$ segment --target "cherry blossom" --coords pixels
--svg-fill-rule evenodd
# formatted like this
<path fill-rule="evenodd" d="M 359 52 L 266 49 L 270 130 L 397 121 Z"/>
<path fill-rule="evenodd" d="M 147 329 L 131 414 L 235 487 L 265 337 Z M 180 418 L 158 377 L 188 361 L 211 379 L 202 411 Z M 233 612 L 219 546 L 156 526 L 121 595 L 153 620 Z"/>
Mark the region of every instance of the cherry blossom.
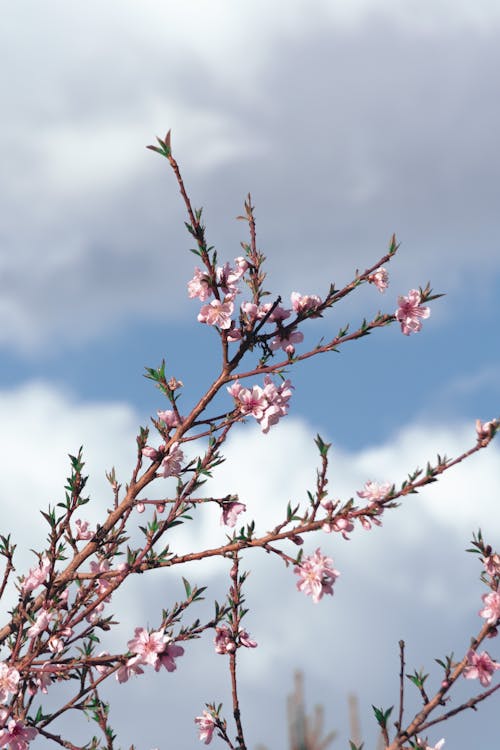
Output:
<path fill-rule="evenodd" d="M 238 636 L 240 645 L 249 648 L 254 648 L 258 646 L 257 642 L 251 639 L 248 633 L 245 629 L 239 629 Z"/>
<path fill-rule="evenodd" d="M 430 308 L 425 306 L 420 306 L 421 298 L 421 294 L 419 290 L 411 289 L 406 297 L 402 296 L 398 296 L 398 308 L 395 313 L 396 319 L 400 322 L 402 333 L 408 335 L 411 333 L 420 331 L 422 326 L 422 319 L 427 319 L 430 315 Z"/>
<path fill-rule="evenodd" d="M 0 703 L 6 703 L 9 699 L 9 695 L 14 695 L 17 691 L 20 678 L 20 674 L 14 667 L 10 667 L 6 662 L 0 662 Z"/>
<path fill-rule="evenodd" d="M 89 530 L 89 522 L 79 519 L 75 521 L 76 528 L 77 526 L 76 540 L 88 540 L 92 538 L 94 534 L 90 528 Z"/>
<path fill-rule="evenodd" d="M 0 732 L 0 747 L 4 747 L 8 746 L 10 750 L 27 750 L 30 741 L 34 739 L 38 733 L 37 728 L 27 726 L 22 722 L 11 718 Z"/>
<path fill-rule="evenodd" d="M 212 291 L 207 274 L 203 272 L 197 267 L 195 267 L 194 276 L 188 283 L 188 294 L 191 299 L 196 297 L 200 299 L 200 301 L 205 301 L 212 295 Z"/>
<path fill-rule="evenodd" d="M 162 411 L 157 411 L 158 418 L 166 424 L 170 428 L 178 426 L 180 423 L 179 417 L 177 415 L 173 410 L 166 410 Z"/>
<path fill-rule="evenodd" d="M 171 446 L 167 455 L 163 459 L 158 471 L 158 476 L 166 478 L 170 476 L 178 476 L 182 469 L 182 463 L 184 459 L 184 455 L 177 442 L 174 442 Z"/>
<path fill-rule="evenodd" d="M 376 482 L 366 481 L 363 490 L 357 492 L 357 494 L 360 498 L 367 499 L 374 503 L 380 503 L 385 499 L 391 490 L 392 486 L 390 483 L 379 484 Z"/>
<path fill-rule="evenodd" d="M 389 278 L 387 270 L 383 267 L 380 267 L 367 277 L 368 281 L 376 286 L 379 292 L 384 293 L 387 288 L 389 284 Z"/>
<path fill-rule="evenodd" d="M 216 627 L 216 635 L 214 639 L 215 651 L 220 655 L 234 652 L 237 649 L 231 629 L 227 625 L 223 624 L 223 625 Z"/>
<path fill-rule="evenodd" d="M 493 420 L 483 423 L 478 419 L 476 421 L 476 430 L 479 444 L 484 447 L 488 445 L 494 435 L 497 425 L 497 421 Z"/>
<path fill-rule="evenodd" d="M 220 522 L 221 525 L 226 525 L 232 528 L 236 525 L 238 515 L 246 510 L 246 505 L 237 501 L 229 501 L 222 504 L 222 514 Z"/>
<path fill-rule="evenodd" d="M 488 575 L 492 577 L 496 576 L 500 576 L 500 555 L 496 553 L 484 558 L 483 563 L 486 571 Z"/>
<path fill-rule="evenodd" d="M 500 668 L 500 664 L 492 660 L 488 653 L 484 650 L 481 654 L 477 654 L 472 648 L 467 652 L 467 664 L 464 669 L 463 674 L 466 679 L 478 679 L 483 687 L 487 687 L 491 683 L 492 677 L 495 671 Z"/>
<path fill-rule="evenodd" d="M 139 627 L 135 629 L 135 637 L 127 643 L 129 650 L 139 656 L 143 664 L 149 664 L 156 667 L 160 653 L 165 650 L 166 646 L 164 631 L 162 630 L 149 633 L 146 629 Z"/>
<path fill-rule="evenodd" d="M 44 582 L 51 566 L 50 560 L 47 555 L 43 555 L 38 566 L 31 569 L 30 570 L 27 576 L 22 583 L 22 593 L 25 594 L 29 593 L 35 589 Z"/>
<path fill-rule="evenodd" d="M 298 590 L 306 594 L 312 596 L 313 603 L 318 603 L 325 594 L 333 595 L 333 584 L 340 573 L 333 568 L 333 560 L 322 554 L 319 547 L 315 553 L 303 559 L 301 563 L 294 568 L 294 572 L 300 577 L 297 583 Z"/>
<path fill-rule="evenodd" d="M 278 304 L 271 313 L 268 318 L 268 322 L 282 323 L 285 319 L 289 318 L 291 314 L 291 310 L 284 308 Z M 265 303 L 259 307 L 257 317 L 260 319 L 264 318 L 272 307 L 273 307 L 272 303 Z"/>
<path fill-rule="evenodd" d="M 304 335 L 299 331 L 291 331 L 285 336 L 278 331 L 276 336 L 270 341 L 270 348 L 273 352 L 280 348 L 289 355 L 293 355 L 295 351 L 295 344 L 303 341 Z"/>
<path fill-rule="evenodd" d="M 144 670 L 142 669 L 141 664 L 143 663 L 140 656 L 137 655 L 129 659 L 117 670 L 116 674 L 116 678 L 119 683 L 123 683 L 128 681 L 129 677 L 135 674 L 143 674 Z"/>
<path fill-rule="evenodd" d="M 322 301 L 320 297 L 316 295 L 302 295 L 297 292 L 292 292 L 291 299 L 293 310 L 298 314 L 315 311 L 322 303 Z M 309 317 L 316 317 L 313 313 Z"/>
<path fill-rule="evenodd" d="M 209 744 L 211 742 L 215 726 L 215 719 L 208 711 L 204 710 L 202 715 L 195 718 L 194 720 L 197 725 L 198 723 L 199 731 L 199 739 L 205 743 L 205 744 Z"/>
<path fill-rule="evenodd" d="M 234 304 L 230 299 L 226 298 L 226 301 L 214 300 L 209 304 L 202 307 L 197 317 L 199 322 L 218 327 L 224 330 L 230 329 L 232 323 L 231 318 L 234 308 Z"/>
<path fill-rule="evenodd" d="M 274 384 L 270 376 L 266 375 L 263 388 L 254 385 L 251 389 L 245 388 L 237 381 L 227 388 L 228 392 L 236 400 L 236 405 L 243 415 L 251 414 L 260 423 L 263 432 L 267 433 L 271 426 L 277 423 L 281 417 L 288 413 L 288 402 L 292 394 L 292 386 L 289 380 L 285 381 L 278 387 Z"/>
<path fill-rule="evenodd" d="M 47 609 L 43 608 L 38 615 L 33 625 L 28 629 L 27 634 L 28 638 L 34 638 L 47 629 L 53 616 Z"/>
<path fill-rule="evenodd" d="M 159 671 L 162 666 L 169 672 L 176 671 L 177 666 L 174 660 L 184 654 L 184 648 L 173 643 L 170 644 L 167 644 L 165 650 L 161 652 L 155 665 L 155 671 Z"/>
<path fill-rule="evenodd" d="M 485 594 L 481 597 L 485 605 L 483 609 L 478 614 L 485 619 L 488 624 L 495 625 L 500 618 L 500 594 L 498 591 L 494 591 L 488 594 Z"/>

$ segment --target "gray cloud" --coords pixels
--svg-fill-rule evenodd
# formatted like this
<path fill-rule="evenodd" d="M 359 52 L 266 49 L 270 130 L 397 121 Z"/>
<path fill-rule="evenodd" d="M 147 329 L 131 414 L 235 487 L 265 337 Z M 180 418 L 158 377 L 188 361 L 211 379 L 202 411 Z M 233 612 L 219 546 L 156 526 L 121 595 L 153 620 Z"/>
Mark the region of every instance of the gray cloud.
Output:
<path fill-rule="evenodd" d="M 201 28 L 207 16 L 178 11 L 171 17 L 156 3 L 139 16 L 131 3 L 120 15 L 93 5 L 78 13 L 58 3 L 43 12 L 33 4 L 29 21 L 14 12 L 3 32 L 10 68 L 3 83 L 7 103 L 1 151 L 5 167 L 0 185 L 4 216 L 0 231 L 5 252 L 0 265 L 2 340 L 5 345 L 27 349 L 56 344 L 60 337 L 94 338 L 131 318 L 161 317 L 174 320 L 194 313 L 184 295 L 192 264 L 179 195 L 165 164 L 143 150 L 154 134 L 174 128 L 174 145 L 196 205 L 205 205 L 209 237 L 228 259 L 238 254 L 244 226 L 233 221 L 249 188 L 257 205 L 259 240 L 270 261 L 271 278 L 285 293 L 300 284 L 305 292 L 324 284 L 326 274 L 339 282 L 383 253 L 393 230 L 402 238 L 404 255 L 394 269 L 394 283 L 404 289 L 433 277 L 438 285 L 457 290 L 490 288 L 498 263 L 499 233 L 495 198 L 500 172 L 496 136 L 500 123 L 495 71 L 500 65 L 498 13 L 487 3 L 474 15 L 458 4 L 445 25 L 442 9 L 425 5 L 417 24 L 412 3 L 404 15 L 390 3 L 364 3 L 330 14 L 329 3 L 317 3 L 309 14 L 305 3 L 293 3 L 289 21 L 281 23 L 281 14 L 258 3 L 245 25 L 237 14 L 228 13 L 221 28 Z M 252 47 L 258 28 L 265 27 L 256 47 Z"/>

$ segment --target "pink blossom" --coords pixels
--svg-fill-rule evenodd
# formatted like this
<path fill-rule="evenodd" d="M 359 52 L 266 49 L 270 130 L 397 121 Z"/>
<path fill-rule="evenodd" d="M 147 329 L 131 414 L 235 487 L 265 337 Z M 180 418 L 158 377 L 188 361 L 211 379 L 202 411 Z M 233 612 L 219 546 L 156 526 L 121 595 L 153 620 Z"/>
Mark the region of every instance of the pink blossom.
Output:
<path fill-rule="evenodd" d="M 166 424 L 170 428 L 178 426 L 180 423 L 179 419 L 176 413 L 172 410 L 166 410 L 162 411 L 157 411 L 158 418 Z"/>
<path fill-rule="evenodd" d="M 411 333 L 420 331 L 422 326 L 422 319 L 427 319 L 430 315 L 430 308 L 425 306 L 420 305 L 421 299 L 421 295 L 418 290 L 412 289 L 409 292 L 407 297 L 401 296 L 398 297 L 398 308 L 395 313 L 396 320 L 400 321 L 402 333 L 408 335 Z"/>
<path fill-rule="evenodd" d="M 496 625 L 498 620 L 500 619 L 500 594 L 498 591 L 494 591 L 488 594 L 485 594 L 481 597 L 485 606 L 478 614 L 485 619 L 488 624 L 492 625 Z"/>
<path fill-rule="evenodd" d="M 20 678 L 20 674 L 14 667 L 10 667 L 6 662 L 0 662 L 0 703 L 6 703 L 9 699 L 10 694 L 14 695 L 17 691 Z"/>
<path fill-rule="evenodd" d="M 236 380 L 231 386 L 227 387 L 227 391 L 234 399 L 238 399 L 239 393 L 243 390 L 243 386 L 240 384 L 239 380 Z"/>
<path fill-rule="evenodd" d="M 370 500 L 373 503 L 379 503 L 383 501 L 391 491 L 392 485 L 389 483 L 378 484 L 378 482 L 366 481 L 363 490 L 357 491 L 357 495 L 361 498 Z"/>
<path fill-rule="evenodd" d="M 34 739 L 38 733 L 37 728 L 27 726 L 22 722 L 11 718 L 7 723 L 5 727 L 0 731 L 0 747 L 4 747 L 8 746 L 10 750 L 27 750 L 30 741 Z"/>
<path fill-rule="evenodd" d="M 289 318 L 291 314 L 290 310 L 277 305 L 269 316 L 268 322 L 273 322 L 282 323 L 284 320 Z M 272 303 L 267 303 L 260 306 L 257 317 L 260 319 L 264 318 L 269 311 L 272 307 Z"/>
<path fill-rule="evenodd" d="M 31 569 L 30 570 L 27 577 L 23 580 L 21 589 L 23 594 L 29 593 L 35 589 L 44 582 L 51 566 L 50 561 L 46 555 L 43 555 L 38 566 Z"/>
<path fill-rule="evenodd" d="M 184 455 L 177 442 L 174 442 L 171 446 L 167 455 L 163 459 L 158 471 L 158 475 L 165 478 L 171 476 L 178 476 L 182 469 L 182 463 L 184 459 Z"/>
<path fill-rule="evenodd" d="M 498 669 L 500 669 L 500 664 L 493 661 L 487 652 L 483 651 L 481 654 L 477 654 L 473 649 L 470 649 L 467 654 L 467 664 L 464 669 L 463 674 L 466 679 L 479 679 L 482 686 L 487 687 L 490 683 L 494 672 Z"/>
<path fill-rule="evenodd" d="M 214 640 L 215 650 L 217 654 L 225 654 L 234 652 L 236 650 L 236 646 L 232 632 L 227 625 L 223 624 L 223 625 L 216 627 L 216 635 Z"/>
<path fill-rule="evenodd" d="M 190 298 L 198 297 L 202 301 L 206 301 L 211 296 L 212 292 L 209 282 L 208 275 L 200 270 L 198 267 L 195 267 L 194 276 L 188 283 L 188 294 Z"/>
<path fill-rule="evenodd" d="M 245 629 L 240 628 L 238 633 L 239 643 L 243 646 L 247 648 L 254 648 L 258 646 L 257 642 L 251 639 L 248 633 Z"/>
<path fill-rule="evenodd" d="M 144 502 L 138 501 L 136 504 L 136 509 L 139 514 L 145 513 L 144 512 L 145 510 L 145 506 Z"/>
<path fill-rule="evenodd" d="M 214 300 L 209 304 L 202 307 L 197 317 L 199 322 L 218 327 L 224 330 L 230 329 L 232 323 L 231 318 L 234 308 L 234 303 L 226 298 L 226 301 Z"/>
<path fill-rule="evenodd" d="M 321 598 L 326 594 L 333 595 L 333 584 L 340 573 L 333 568 L 333 561 L 331 558 L 324 556 L 318 547 L 315 553 L 303 559 L 301 563 L 294 568 L 294 572 L 300 577 L 297 583 L 298 590 L 303 592 L 307 595 L 311 595 L 314 603 L 318 603 Z"/>
<path fill-rule="evenodd" d="M 50 622 L 53 617 L 53 614 L 48 612 L 48 610 L 42 609 L 38 615 L 33 625 L 28 629 L 27 634 L 28 638 L 34 638 L 47 629 Z"/>
<path fill-rule="evenodd" d="M 100 674 L 104 674 L 109 668 L 109 664 L 97 664 L 96 663 L 95 668 L 99 673 Z M 110 655 L 108 651 L 103 651 L 96 655 L 99 657 L 109 657 Z"/>
<path fill-rule="evenodd" d="M 194 720 L 197 725 L 198 723 L 199 731 L 199 739 L 205 743 L 205 744 L 209 744 L 211 742 L 215 726 L 215 720 L 211 714 L 208 711 L 204 710 L 202 715 L 195 718 Z"/>
<path fill-rule="evenodd" d="M 176 670 L 177 666 L 174 659 L 184 655 L 184 648 L 173 643 L 167 645 L 164 651 L 159 654 L 159 657 L 155 665 L 155 671 L 159 671 L 162 666 L 169 672 Z"/>
<path fill-rule="evenodd" d="M 289 355 L 293 355 L 295 351 L 295 344 L 303 342 L 303 334 L 299 331 L 290 331 L 286 337 L 281 335 L 279 331 L 278 331 L 276 336 L 270 341 L 270 348 L 273 352 L 280 348 Z"/>
<path fill-rule="evenodd" d="M 242 336 L 242 332 L 240 328 L 234 327 L 234 321 L 231 326 L 227 331 L 227 340 L 230 344 L 241 340 Z"/>
<path fill-rule="evenodd" d="M 137 655 L 129 659 L 117 670 L 116 674 L 116 678 L 119 683 L 123 683 L 128 681 L 129 677 L 135 674 L 143 674 L 144 670 L 142 669 L 141 664 L 143 664 L 141 657 Z"/>
<path fill-rule="evenodd" d="M 140 657 L 142 663 L 146 663 L 156 667 L 158 660 L 158 655 L 164 651 L 166 646 L 164 631 L 162 630 L 149 633 L 145 628 L 137 627 L 135 630 L 135 637 L 128 642 L 128 649 Z"/>
<path fill-rule="evenodd" d="M 45 663 L 38 671 L 34 673 L 35 681 L 35 690 L 33 694 L 35 694 L 39 688 L 43 694 L 48 694 L 48 686 L 52 683 L 53 679 L 51 672 L 51 666 L 49 663 Z"/>
<path fill-rule="evenodd" d="M 258 306 L 254 303 L 248 301 L 241 304 L 241 310 L 243 314 L 247 316 L 247 317 L 250 322 L 254 322 L 258 316 L 259 310 Z"/>
<path fill-rule="evenodd" d="M 82 519 L 78 519 L 74 522 L 77 528 L 76 540 L 88 540 L 92 538 L 94 534 L 89 528 L 89 522 L 81 520 Z"/>
<path fill-rule="evenodd" d="M 496 576 L 500 576 L 500 555 L 496 553 L 484 558 L 483 563 L 486 571 L 488 575 L 492 577 Z"/>
<path fill-rule="evenodd" d="M 51 652 L 55 654 L 60 654 L 64 650 L 65 646 L 65 641 L 70 638 L 73 633 L 72 628 L 68 627 L 64 627 L 59 631 L 55 634 L 50 637 L 48 641 L 48 646 Z"/>
<path fill-rule="evenodd" d="M 157 461 L 160 460 L 163 454 L 161 450 L 154 448 L 150 446 L 145 446 L 142 450 L 142 454 L 153 461 Z"/>
<path fill-rule="evenodd" d="M 101 560 L 97 561 L 90 561 L 90 571 L 97 577 L 97 590 L 99 596 L 111 590 L 112 584 L 110 580 L 104 577 L 98 577 L 99 573 L 105 573 L 110 570 L 110 566 L 108 560 Z M 106 597 L 105 601 L 110 601 L 110 595 Z"/>
<path fill-rule="evenodd" d="M 237 285 L 243 275 L 248 268 L 248 262 L 241 256 L 234 260 L 235 264 L 233 268 L 227 261 L 222 267 L 218 267 L 216 271 L 217 279 L 217 283 L 226 296 L 233 298 L 239 291 Z"/>
<path fill-rule="evenodd" d="M 348 533 L 352 532 L 354 528 L 354 525 L 350 517 L 340 517 L 332 521 L 325 521 L 322 526 L 322 530 L 327 533 L 336 532 L 340 532 L 345 540 L 349 540 Z"/>
<path fill-rule="evenodd" d="M 292 395 L 292 391 L 293 387 L 290 380 L 286 380 L 277 387 L 272 381 L 270 376 L 266 375 L 264 379 L 264 392 L 268 402 L 268 406 L 264 413 L 263 417 L 260 421 L 263 433 L 267 433 L 271 426 L 277 423 L 281 417 L 288 413 L 288 403 Z"/>
<path fill-rule="evenodd" d="M 242 503 L 235 501 L 231 501 L 222 503 L 222 514 L 220 522 L 221 525 L 226 525 L 232 528 L 237 524 L 237 518 L 239 514 L 246 511 L 246 505 Z"/>
<path fill-rule="evenodd" d="M 488 445 L 495 433 L 495 429 L 497 425 L 497 421 L 493 420 L 483 423 L 478 419 L 476 421 L 476 430 L 479 444 L 485 447 Z"/>
<path fill-rule="evenodd" d="M 251 390 L 247 388 L 242 388 L 239 392 L 237 397 L 238 399 L 241 413 L 245 415 L 249 414 L 255 417 L 255 419 L 260 420 L 263 418 L 265 409 L 268 407 L 268 402 L 262 388 L 258 386 L 253 386 Z"/>
<path fill-rule="evenodd" d="M 386 268 L 380 267 L 366 278 L 368 281 L 376 286 L 380 293 L 384 293 L 389 283 L 388 281 L 389 277 Z"/>
<path fill-rule="evenodd" d="M 322 303 L 321 298 L 316 295 L 302 295 L 297 292 L 292 292 L 291 297 L 292 307 L 297 314 L 302 314 L 308 312 L 315 311 Z M 311 315 L 310 317 L 315 317 L 315 315 Z"/>

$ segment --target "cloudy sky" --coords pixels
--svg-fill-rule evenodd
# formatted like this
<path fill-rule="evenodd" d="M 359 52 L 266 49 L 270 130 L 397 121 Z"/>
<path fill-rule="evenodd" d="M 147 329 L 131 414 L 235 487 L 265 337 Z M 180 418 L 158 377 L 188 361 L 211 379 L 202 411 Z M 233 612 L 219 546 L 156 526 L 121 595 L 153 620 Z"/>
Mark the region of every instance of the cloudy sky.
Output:
<path fill-rule="evenodd" d="M 184 382 L 183 411 L 196 401 L 217 367 L 215 334 L 195 321 L 199 305 L 185 294 L 193 266 L 180 195 L 167 163 L 144 148 L 171 127 L 174 150 L 195 205 L 204 207 L 208 239 L 225 261 L 239 255 L 245 226 L 235 219 L 249 190 L 256 208 L 259 247 L 268 257 L 268 288 L 285 299 L 293 290 L 324 295 L 331 281 L 339 286 L 383 255 L 394 231 L 402 247 L 389 268 L 392 283 L 383 297 L 372 287 L 363 289 L 320 324 L 323 336 L 381 310 L 393 313 L 398 295 L 428 282 L 446 297 L 436 301 L 420 335 L 405 338 L 394 325 L 332 356 L 308 362 L 292 376 L 296 388 L 289 417 L 265 437 L 251 424 L 237 429 L 227 445 L 228 460 L 214 480 L 213 492 L 239 492 L 263 530 L 277 521 L 289 498 L 300 500 L 314 484 L 316 460 L 313 437 L 319 431 L 333 446 L 330 486 L 334 495 L 347 499 L 368 479 L 397 482 L 438 452 L 454 456 L 474 443 L 474 421 L 500 415 L 499 295 L 500 291 L 500 225 L 498 214 L 500 103 L 500 6 L 493 0 L 256 0 L 246 5 L 230 0 L 120 0 L 76 2 L 26 0 L 15 4 L 2 1 L 0 152 L 0 333 L 1 513 L 18 543 L 20 571 L 45 535 L 37 510 L 62 497 L 67 454 L 84 444 L 94 501 L 89 514 L 96 520 L 110 501 L 103 472 L 115 464 L 124 483 L 133 461 L 136 429 L 165 404 L 141 373 L 165 357 L 172 373 Z M 409 668 L 433 669 L 433 659 L 452 651 L 461 655 L 479 625 L 480 589 L 478 563 L 463 551 L 479 525 L 493 545 L 500 546 L 498 503 L 499 448 L 494 446 L 421 495 L 413 497 L 371 534 L 320 539 L 342 573 L 335 596 L 315 606 L 296 591 L 293 576 L 271 559 L 248 554 L 248 626 L 260 648 L 241 656 L 243 713 L 250 747 L 286 748 L 285 700 L 296 668 L 304 670 L 308 702 L 325 704 L 327 724 L 341 733 L 334 747 L 348 747 L 346 694 L 359 694 L 367 750 L 376 744 L 370 706 L 397 702 L 397 643 L 407 640 Z M 189 749 L 199 743 L 192 720 L 206 701 L 224 701 L 230 714 L 224 662 L 207 639 L 189 646 L 175 674 L 113 688 L 113 722 L 123 746 Z M 177 573 L 145 581 L 123 600 L 122 643 L 137 624 L 154 621 L 159 589 L 167 602 L 181 595 Z M 478 714 L 460 717 L 429 735 L 434 742 L 444 735 L 450 748 L 468 747 L 475 737 L 486 748 L 497 737 L 492 706 L 482 705 Z M 225 584 L 224 565 L 215 563 L 190 570 L 188 575 L 221 599 Z M 178 543 L 204 547 L 224 538 L 216 518 L 210 517 Z M 308 326 L 305 341 L 315 345 L 318 334 Z M 493 641 L 489 651 L 500 660 L 500 647 Z M 469 697 L 474 686 L 464 682 L 462 694 Z"/>

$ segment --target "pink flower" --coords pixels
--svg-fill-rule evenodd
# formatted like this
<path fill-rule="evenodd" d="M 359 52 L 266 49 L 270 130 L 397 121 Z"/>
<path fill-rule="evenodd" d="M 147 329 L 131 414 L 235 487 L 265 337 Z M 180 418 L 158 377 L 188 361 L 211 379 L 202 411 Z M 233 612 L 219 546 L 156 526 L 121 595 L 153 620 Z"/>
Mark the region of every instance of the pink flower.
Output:
<path fill-rule="evenodd" d="M 224 266 L 216 268 L 217 284 L 228 298 L 232 298 L 239 292 L 237 284 L 248 266 L 247 260 L 240 258 L 235 259 L 235 266 L 233 269 L 227 261 Z"/>
<path fill-rule="evenodd" d="M 251 639 L 248 633 L 245 629 L 239 629 L 238 636 L 240 645 L 249 648 L 254 648 L 258 646 L 257 642 Z"/>
<path fill-rule="evenodd" d="M 215 726 L 215 720 L 211 714 L 208 711 L 204 710 L 202 715 L 195 718 L 194 720 L 197 725 L 198 723 L 199 731 L 199 737 L 200 741 L 204 741 L 205 744 L 209 744 L 211 742 Z"/>
<path fill-rule="evenodd" d="M 279 305 L 277 305 L 269 316 L 268 322 L 276 322 L 280 323 L 291 316 L 291 311 L 282 307 Z M 260 319 L 264 318 L 269 311 L 272 307 L 272 303 L 266 303 L 260 306 L 257 316 Z"/>
<path fill-rule="evenodd" d="M 243 388 L 238 380 L 226 390 L 234 397 L 237 406 L 243 415 L 251 414 L 260 423 L 263 432 L 267 433 L 270 427 L 278 422 L 280 418 L 288 413 L 288 402 L 292 394 L 292 386 L 289 380 L 284 381 L 278 388 L 272 381 L 269 375 L 265 375 L 264 388 L 255 385 L 251 389 Z"/>
<path fill-rule="evenodd" d="M 50 569 L 51 565 L 47 555 L 43 555 L 38 566 L 31 569 L 30 570 L 27 577 L 23 580 L 21 589 L 23 594 L 29 593 L 45 582 L 46 577 Z"/>
<path fill-rule="evenodd" d="M 478 419 L 476 421 L 476 430 L 479 444 L 485 447 L 488 445 L 495 433 L 497 425 L 496 419 L 483 423 Z"/>
<path fill-rule="evenodd" d="M 379 484 L 376 482 L 366 481 L 363 490 L 357 491 L 357 495 L 361 498 L 370 500 L 373 503 L 380 503 L 386 498 L 390 491 L 392 486 L 390 483 Z"/>
<path fill-rule="evenodd" d="M 254 322 L 258 316 L 259 310 L 258 306 L 254 303 L 248 301 L 241 304 L 241 310 L 243 314 L 247 317 L 250 322 Z"/>
<path fill-rule="evenodd" d="M 230 300 L 222 302 L 219 300 L 213 300 L 211 303 L 202 307 L 197 317 L 199 322 L 218 327 L 226 330 L 230 328 L 232 323 L 231 318 L 234 308 L 234 303 Z"/>
<path fill-rule="evenodd" d="M 145 446 L 142 450 L 142 454 L 153 461 L 160 460 L 161 456 L 163 455 L 161 451 L 150 446 Z"/>
<path fill-rule="evenodd" d="M 500 576 L 500 555 L 496 553 L 484 558 L 483 563 L 486 571 L 488 575 L 492 577 L 496 576 Z"/>
<path fill-rule="evenodd" d="M 6 747 L 8 744 L 9 750 L 27 750 L 30 741 L 34 739 L 39 732 L 33 727 L 27 727 L 23 722 L 10 719 L 4 728 L 0 732 L 0 747 Z"/>
<path fill-rule="evenodd" d="M 28 629 L 27 634 L 28 638 L 34 638 L 47 629 L 50 622 L 53 617 L 53 614 L 49 613 L 46 609 L 42 609 L 38 615 L 33 625 Z"/>
<path fill-rule="evenodd" d="M 316 310 L 322 303 L 321 298 L 316 295 L 302 295 L 297 292 L 292 292 L 291 299 L 293 309 L 297 314 L 301 314 Z M 311 315 L 310 317 L 315 317 L 315 315 Z"/>
<path fill-rule="evenodd" d="M 127 643 L 129 650 L 140 657 L 141 663 L 156 666 L 160 654 L 165 650 L 166 646 L 164 631 L 162 630 L 149 633 L 146 629 L 138 627 L 134 630 L 136 636 Z"/>
<path fill-rule="evenodd" d="M 184 459 L 184 455 L 177 442 L 174 442 L 171 446 L 167 455 L 163 459 L 158 471 L 158 475 L 165 478 L 171 476 L 178 476 L 182 469 L 182 463 Z"/>
<path fill-rule="evenodd" d="M 74 522 L 77 528 L 76 540 L 87 540 L 92 538 L 93 532 L 89 528 L 89 522 L 78 519 Z"/>
<path fill-rule="evenodd" d="M 179 418 L 173 410 L 167 410 L 163 411 L 157 411 L 158 418 L 166 424 L 170 428 L 178 426 L 180 423 Z"/>
<path fill-rule="evenodd" d="M 10 694 L 14 695 L 17 691 L 20 678 L 19 672 L 14 667 L 10 667 L 6 662 L 0 662 L 0 703 L 6 703 L 9 699 Z"/>
<path fill-rule="evenodd" d="M 117 670 L 116 674 L 116 678 L 119 683 L 123 683 L 127 681 L 131 675 L 138 674 L 143 674 L 144 670 L 142 669 L 141 664 L 143 663 L 140 656 L 137 655 L 129 659 Z"/>
<path fill-rule="evenodd" d="M 169 672 L 176 670 L 177 666 L 174 660 L 184 654 L 184 648 L 172 643 L 166 646 L 165 650 L 159 654 L 159 658 L 155 666 L 155 671 L 159 671 L 162 666 Z"/>
<path fill-rule="evenodd" d="M 73 630 L 69 627 L 65 627 L 55 634 L 51 636 L 48 641 L 48 646 L 51 652 L 55 654 L 60 654 L 64 650 L 65 646 L 65 641 L 73 635 Z"/>
<path fill-rule="evenodd" d="M 289 332 L 287 337 L 282 337 L 278 330 L 276 336 L 270 341 L 270 348 L 273 352 L 280 348 L 289 355 L 293 355 L 295 351 L 295 347 L 294 344 L 302 342 L 304 337 L 300 331 L 293 331 Z"/>
<path fill-rule="evenodd" d="M 232 528 L 236 525 L 238 515 L 246 510 L 246 505 L 242 503 L 235 501 L 231 501 L 222 503 L 222 514 L 220 522 L 221 525 L 226 525 Z"/>
<path fill-rule="evenodd" d="M 470 649 L 467 654 L 467 664 L 464 669 L 463 674 L 466 679 L 479 679 L 482 686 L 487 687 L 490 683 L 494 672 L 498 669 L 500 669 L 500 664 L 493 661 L 487 652 L 483 651 L 481 654 L 477 654 L 473 649 Z"/>
<path fill-rule="evenodd" d="M 366 278 L 368 281 L 376 286 L 380 293 L 384 293 L 389 283 L 388 281 L 389 277 L 386 268 L 380 267 Z"/>
<path fill-rule="evenodd" d="M 223 625 L 216 627 L 216 635 L 214 639 L 215 651 L 221 655 L 234 652 L 236 648 L 232 632 L 227 625 L 223 624 Z"/>
<path fill-rule="evenodd" d="M 90 561 L 90 569 L 92 574 L 96 575 L 97 581 L 97 591 L 99 596 L 111 590 L 112 584 L 110 580 L 104 577 L 100 578 L 97 574 L 109 572 L 110 568 L 108 560 Z M 104 600 L 106 601 L 110 601 L 110 595 Z"/>
<path fill-rule="evenodd" d="M 421 330 L 422 324 L 421 320 L 430 317 L 430 308 L 425 306 L 420 305 L 421 299 L 421 295 L 418 290 L 412 289 L 409 292 L 407 297 L 401 296 L 398 297 L 398 308 L 395 313 L 396 320 L 400 321 L 402 333 L 408 335 L 413 332 L 417 332 Z"/>
<path fill-rule="evenodd" d="M 488 594 L 485 594 L 481 597 L 485 605 L 483 609 L 478 614 L 485 619 L 488 624 L 495 625 L 500 618 L 500 594 L 498 591 L 494 591 Z"/>
<path fill-rule="evenodd" d="M 198 267 L 195 267 L 194 276 L 188 283 L 188 294 L 190 298 L 198 297 L 201 301 L 205 301 L 210 297 L 212 293 L 207 274 L 202 272 Z"/>
<path fill-rule="evenodd" d="M 300 577 L 297 583 L 298 590 L 303 592 L 307 595 L 311 595 L 314 603 L 318 603 L 321 598 L 326 594 L 333 595 L 333 583 L 340 574 L 338 571 L 333 568 L 333 561 L 331 558 L 324 556 L 318 547 L 315 553 L 303 559 L 301 563 L 294 568 L 294 572 Z"/>
<path fill-rule="evenodd" d="M 340 532 L 345 540 L 349 540 L 348 533 L 352 532 L 354 528 L 354 525 L 352 521 L 349 517 L 340 517 L 332 521 L 326 521 L 322 526 L 322 530 L 327 533 L 336 532 Z"/>
<path fill-rule="evenodd" d="M 268 403 L 262 388 L 258 386 L 253 386 L 251 390 L 243 387 L 239 392 L 237 397 L 238 399 L 241 413 L 245 415 L 251 414 L 255 419 L 260 420 L 263 418 L 264 412 L 268 405 Z"/>

